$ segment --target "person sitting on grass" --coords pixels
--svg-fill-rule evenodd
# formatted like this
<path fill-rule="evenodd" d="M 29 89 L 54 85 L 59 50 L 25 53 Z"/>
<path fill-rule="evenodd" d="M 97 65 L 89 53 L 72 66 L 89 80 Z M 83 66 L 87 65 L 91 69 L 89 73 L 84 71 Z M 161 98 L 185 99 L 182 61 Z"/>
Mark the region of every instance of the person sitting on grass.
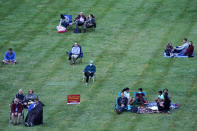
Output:
<path fill-rule="evenodd" d="M 72 60 L 72 64 L 76 64 L 75 63 L 81 52 L 81 49 L 77 42 L 76 42 L 72 48 L 71 52 L 69 54 L 69 60 Z"/>
<path fill-rule="evenodd" d="M 84 32 L 86 32 L 86 28 L 91 28 L 92 27 L 96 28 L 96 20 L 93 14 L 89 14 L 87 21 L 85 21 L 84 28 Z"/>
<path fill-rule="evenodd" d="M 11 106 L 11 113 L 12 121 L 14 125 L 18 125 L 20 122 L 20 118 L 22 113 L 23 107 L 21 103 L 19 103 L 19 99 L 17 98 L 15 98 L 14 101 Z"/>
<path fill-rule="evenodd" d="M 165 52 L 167 56 L 172 56 L 173 54 L 173 49 L 172 42 L 169 42 L 166 47 Z"/>
<path fill-rule="evenodd" d="M 61 25 L 62 26 L 66 28 L 67 28 L 68 25 L 69 27 L 69 19 L 62 14 L 60 14 L 60 20 L 59 27 Z"/>
<path fill-rule="evenodd" d="M 122 91 L 123 94 L 124 92 L 124 96 L 127 97 L 128 101 L 128 105 L 129 103 L 130 105 L 134 103 L 135 101 L 136 100 L 132 97 L 130 97 L 129 89 L 130 90 L 127 86 L 127 88 L 124 88 Z"/>
<path fill-rule="evenodd" d="M 87 65 L 84 69 L 84 74 L 86 78 L 86 87 L 88 84 L 89 78 L 94 76 L 94 75 L 96 71 L 96 66 L 95 66 L 93 61 L 91 60 L 89 65 Z"/>
<path fill-rule="evenodd" d="M 4 64 L 16 64 L 16 55 L 14 51 L 11 49 L 13 48 L 9 48 L 7 52 L 5 53 L 4 60 L 1 62 Z"/>
<path fill-rule="evenodd" d="M 184 44 L 180 46 L 175 47 L 173 53 L 178 53 L 179 55 L 183 55 L 185 51 L 186 51 L 189 46 L 189 44 L 187 40 L 187 38 L 184 38 L 183 42 Z"/>
<path fill-rule="evenodd" d="M 117 114 L 119 114 L 126 110 L 127 109 L 128 101 L 127 96 L 126 98 L 123 92 L 122 92 L 120 97 L 118 98 L 117 102 L 118 106 L 116 110 Z"/>
<path fill-rule="evenodd" d="M 74 21 L 75 25 L 75 29 L 77 30 L 79 25 L 80 26 L 81 26 L 85 23 L 86 19 L 86 18 L 83 12 L 80 12 L 78 16 L 76 17 Z"/>
<path fill-rule="evenodd" d="M 184 54 L 184 55 L 189 57 L 193 57 L 194 48 L 193 43 L 191 40 L 189 43 L 189 46 Z"/>
<path fill-rule="evenodd" d="M 35 93 L 34 95 L 34 91 L 31 89 L 29 89 L 28 93 L 25 97 L 25 104 L 28 105 L 32 103 L 35 99 L 38 99 L 38 97 Z"/>
<path fill-rule="evenodd" d="M 142 88 L 139 88 L 137 93 L 136 94 L 136 102 L 143 105 L 145 102 L 145 95 Z"/>
<path fill-rule="evenodd" d="M 15 98 L 18 98 L 20 103 L 23 103 L 25 100 L 25 95 L 23 93 L 22 89 L 19 89 L 18 93 L 15 95 Z"/>
<path fill-rule="evenodd" d="M 164 95 L 163 97 L 162 91 L 158 91 L 158 96 L 156 100 L 155 99 L 156 103 L 160 102 L 164 100 Z"/>
<path fill-rule="evenodd" d="M 159 112 L 164 113 L 170 113 L 170 111 L 171 101 L 168 93 L 167 90 L 164 90 L 163 94 L 163 98 L 165 99 L 161 100 L 163 99 L 158 99 L 157 104 Z"/>

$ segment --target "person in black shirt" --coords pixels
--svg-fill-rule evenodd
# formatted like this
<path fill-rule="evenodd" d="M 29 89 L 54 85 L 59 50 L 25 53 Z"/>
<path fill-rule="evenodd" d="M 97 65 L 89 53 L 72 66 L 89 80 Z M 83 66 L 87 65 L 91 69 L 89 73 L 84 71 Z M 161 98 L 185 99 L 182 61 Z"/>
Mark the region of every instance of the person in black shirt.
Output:
<path fill-rule="evenodd" d="M 119 114 L 126 110 L 127 108 L 128 103 L 128 99 L 124 96 L 124 93 L 121 93 L 121 98 L 120 96 L 117 101 L 118 107 L 116 111 L 118 115 Z"/>
<path fill-rule="evenodd" d="M 23 103 L 25 99 L 25 95 L 23 93 L 22 89 L 19 89 L 18 93 L 15 95 L 15 98 L 18 98 L 20 103 Z"/>

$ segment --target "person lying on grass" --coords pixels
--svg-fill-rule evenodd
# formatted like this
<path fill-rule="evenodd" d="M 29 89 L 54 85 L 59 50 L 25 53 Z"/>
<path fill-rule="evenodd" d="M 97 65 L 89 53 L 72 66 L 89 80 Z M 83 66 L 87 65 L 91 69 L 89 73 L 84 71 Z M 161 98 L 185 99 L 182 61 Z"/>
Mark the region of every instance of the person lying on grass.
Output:
<path fill-rule="evenodd" d="M 4 64 L 16 64 L 16 55 L 14 51 L 13 52 L 12 48 L 9 48 L 7 52 L 6 52 L 4 56 L 4 60 L 1 62 Z"/>
<path fill-rule="evenodd" d="M 92 27 L 96 28 L 96 20 L 93 14 L 89 14 L 87 21 L 85 21 L 84 26 L 84 32 L 86 32 L 86 28 L 91 28 Z"/>
<path fill-rule="evenodd" d="M 123 92 L 122 92 L 120 97 L 118 98 L 117 102 L 118 106 L 116 110 L 117 114 L 119 114 L 123 112 L 124 111 L 126 111 L 128 103 L 128 101 L 127 96 L 126 98 Z"/>
<path fill-rule="evenodd" d="M 76 42 L 72 48 L 71 52 L 69 54 L 69 60 L 73 61 L 72 62 L 72 64 L 76 64 L 75 63 L 81 52 L 80 46 L 79 46 L 77 42 Z"/>
<path fill-rule="evenodd" d="M 89 78 L 94 76 L 94 75 L 96 71 L 96 66 L 95 66 L 93 61 L 91 60 L 89 65 L 87 65 L 84 69 L 84 74 L 86 78 L 86 87 L 88 84 Z"/>
<path fill-rule="evenodd" d="M 130 105 L 134 103 L 135 101 L 136 100 L 132 97 L 130 97 L 129 89 L 130 90 L 127 86 L 127 88 L 124 88 L 122 91 L 123 94 L 124 92 L 124 96 L 127 97 L 128 101 L 128 105 L 129 103 Z"/>
<path fill-rule="evenodd" d="M 189 46 L 189 44 L 187 40 L 187 38 L 184 38 L 183 42 L 184 44 L 180 46 L 175 47 L 173 53 L 180 53 L 178 54 L 183 55 L 185 51 L 186 51 Z"/>
<path fill-rule="evenodd" d="M 194 48 L 193 43 L 191 40 L 189 43 L 189 46 L 184 54 L 184 55 L 189 57 L 193 57 Z"/>
<path fill-rule="evenodd" d="M 20 123 L 20 119 L 23 108 L 22 104 L 20 102 L 19 104 L 19 99 L 17 98 L 15 98 L 14 101 L 11 106 L 11 112 L 12 122 L 14 125 L 18 125 Z"/>
<path fill-rule="evenodd" d="M 78 16 L 76 17 L 74 21 L 75 25 L 75 29 L 78 29 L 78 26 L 81 26 L 85 23 L 86 19 L 86 18 L 83 12 L 80 12 Z"/>
<path fill-rule="evenodd" d="M 143 105 L 146 101 L 145 100 L 145 95 L 142 88 L 139 88 L 137 93 L 136 94 L 136 102 Z"/>

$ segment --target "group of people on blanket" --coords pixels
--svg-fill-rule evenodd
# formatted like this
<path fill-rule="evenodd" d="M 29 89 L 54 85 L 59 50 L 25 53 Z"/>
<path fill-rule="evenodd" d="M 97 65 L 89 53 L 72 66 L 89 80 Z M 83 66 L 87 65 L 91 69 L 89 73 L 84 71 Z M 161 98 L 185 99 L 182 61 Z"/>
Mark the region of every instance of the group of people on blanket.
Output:
<path fill-rule="evenodd" d="M 60 16 L 60 21 L 59 25 L 60 25 L 66 28 L 69 26 L 74 24 L 75 26 L 75 31 L 79 30 L 79 28 L 77 27 L 82 26 L 84 27 L 84 33 L 85 33 L 87 28 L 91 28 L 92 27 L 96 28 L 96 20 L 93 14 L 89 14 L 87 19 L 83 12 L 80 12 L 76 18 L 75 17 L 74 22 L 69 23 L 69 20 L 65 18 L 65 17 L 62 13 Z"/>
<path fill-rule="evenodd" d="M 129 88 L 124 88 L 121 93 L 121 95 L 122 96 L 118 97 L 117 102 L 117 106 L 116 110 L 117 114 L 119 114 L 123 112 L 128 110 L 128 105 L 134 107 L 132 108 L 137 108 L 136 105 L 139 105 L 144 108 L 144 105 L 149 103 L 148 102 L 146 99 L 145 92 L 144 93 L 142 88 L 140 88 L 139 87 L 138 92 L 135 93 L 135 98 L 131 96 L 130 97 Z M 163 92 L 161 91 L 158 92 L 158 96 L 156 100 L 155 100 L 157 104 L 158 108 L 158 110 L 159 112 L 170 113 L 171 97 L 169 93 L 168 94 L 168 89 L 164 89 Z"/>
<path fill-rule="evenodd" d="M 43 123 L 43 108 L 44 104 L 40 101 L 39 102 L 38 96 L 34 93 L 35 92 L 31 89 L 30 88 L 27 94 L 28 95 L 24 95 L 22 89 L 20 89 L 17 94 L 16 94 L 12 103 L 10 107 L 11 109 L 11 119 L 13 124 L 16 125 L 20 124 L 20 119 L 24 108 L 27 108 L 28 110 L 27 117 L 26 115 L 25 122 L 25 126 L 29 126 L 38 125 Z"/>
<path fill-rule="evenodd" d="M 184 56 L 193 57 L 194 47 L 193 43 L 192 41 L 188 42 L 187 38 L 184 38 L 183 43 L 183 45 L 174 47 L 172 46 L 172 42 L 169 42 L 166 46 L 165 51 L 166 55 L 171 57 L 178 56 Z"/>

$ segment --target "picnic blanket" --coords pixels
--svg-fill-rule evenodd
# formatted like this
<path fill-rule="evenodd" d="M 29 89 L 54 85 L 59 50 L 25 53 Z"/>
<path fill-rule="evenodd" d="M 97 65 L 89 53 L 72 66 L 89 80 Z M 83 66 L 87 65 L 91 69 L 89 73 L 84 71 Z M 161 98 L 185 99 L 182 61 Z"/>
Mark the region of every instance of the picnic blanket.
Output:
<path fill-rule="evenodd" d="M 138 107 L 137 112 L 133 112 L 132 109 L 132 107 L 130 108 L 131 110 L 130 111 L 134 113 L 141 114 L 146 114 L 159 113 L 158 109 L 157 104 L 156 102 L 150 102 L 144 107 Z M 171 103 L 170 109 L 172 110 L 180 108 L 178 107 L 180 106 L 176 103 Z"/>
<path fill-rule="evenodd" d="M 188 58 L 188 56 L 183 56 L 179 55 L 176 53 L 175 52 L 173 58 Z M 164 53 L 164 57 L 169 58 L 171 58 L 171 56 L 167 56 L 165 52 Z"/>

